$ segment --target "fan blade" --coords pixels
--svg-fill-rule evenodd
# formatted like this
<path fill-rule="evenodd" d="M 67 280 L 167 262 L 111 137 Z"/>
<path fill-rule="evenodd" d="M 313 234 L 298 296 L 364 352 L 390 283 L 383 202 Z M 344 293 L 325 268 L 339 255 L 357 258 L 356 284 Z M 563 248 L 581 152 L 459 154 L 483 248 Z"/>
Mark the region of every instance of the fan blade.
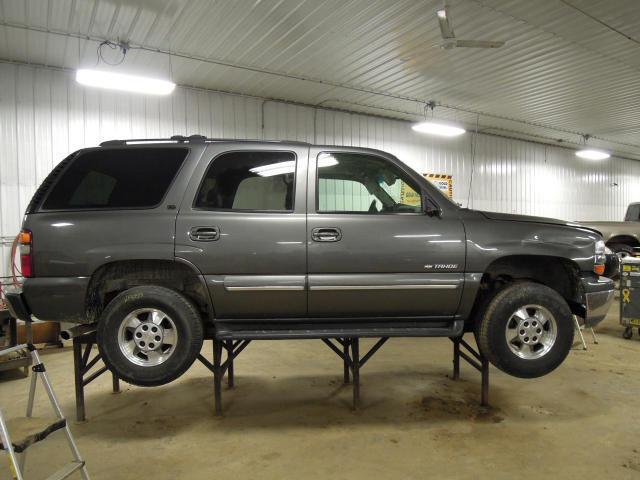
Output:
<path fill-rule="evenodd" d="M 469 40 L 456 40 L 455 46 L 458 47 L 481 48 L 498 48 L 503 46 L 506 43 L 502 41 L 491 41 Z"/>
<path fill-rule="evenodd" d="M 443 9 L 437 11 L 437 15 L 441 32 L 442 38 L 446 40 L 446 39 L 450 39 L 455 38 L 455 35 L 452 27 L 449 21 L 449 11 L 447 6 L 445 5 Z"/>

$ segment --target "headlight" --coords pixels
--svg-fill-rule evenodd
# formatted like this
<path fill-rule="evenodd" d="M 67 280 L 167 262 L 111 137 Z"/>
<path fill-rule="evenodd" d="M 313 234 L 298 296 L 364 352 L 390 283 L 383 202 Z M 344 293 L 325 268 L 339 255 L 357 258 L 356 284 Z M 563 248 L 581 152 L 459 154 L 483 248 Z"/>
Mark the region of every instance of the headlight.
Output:
<path fill-rule="evenodd" d="M 603 275 L 605 271 L 606 265 L 605 267 L 606 261 L 606 254 L 605 252 L 606 248 L 604 240 L 600 240 L 595 243 L 595 253 L 594 272 L 599 275 Z"/>

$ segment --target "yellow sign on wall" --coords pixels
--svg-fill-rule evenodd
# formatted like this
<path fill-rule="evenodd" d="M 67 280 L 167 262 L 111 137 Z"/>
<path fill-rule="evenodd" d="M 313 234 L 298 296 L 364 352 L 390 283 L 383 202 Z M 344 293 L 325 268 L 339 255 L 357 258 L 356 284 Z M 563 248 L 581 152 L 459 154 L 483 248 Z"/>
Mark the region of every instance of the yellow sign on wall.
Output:
<path fill-rule="evenodd" d="M 400 188 L 400 203 L 405 205 L 416 206 L 421 206 L 421 199 L 419 194 L 415 190 L 405 183 L 406 182 L 401 181 Z"/>
<path fill-rule="evenodd" d="M 440 174 L 424 173 L 424 177 L 428 180 L 441 191 L 451 199 L 453 199 L 453 181 L 451 175 Z"/>

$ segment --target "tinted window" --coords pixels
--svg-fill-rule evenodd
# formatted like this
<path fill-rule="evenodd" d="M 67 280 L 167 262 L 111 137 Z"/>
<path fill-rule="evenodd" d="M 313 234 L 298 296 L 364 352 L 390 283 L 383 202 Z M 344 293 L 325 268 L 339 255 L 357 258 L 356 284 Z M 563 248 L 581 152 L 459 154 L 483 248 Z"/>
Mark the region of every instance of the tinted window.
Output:
<path fill-rule="evenodd" d="M 386 159 L 370 155 L 350 153 L 321 153 L 318 158 L 317 176 L 318 212 L 346 212 L 375 214 L 386 213 L 422 213 L 422 202 L 419 187 L 400 169 Z"/>
<path fill-rule="evenodd" d="M 129 208 L 142 208 L 155 206 L 161 201 L 186 156 L 187 149 L 163 148 L 136 148 L 132 149 L 112 149 L 98 150 L 81 154 L 64 172 L 44 202 L 43 208 L 50 210 L 74 209 Z"/>
<path fill-rule="evenodd" d="M 209 168 L 203 180 L 195 202 L 195 207 L 209 209 L 276 211 L 293 211 L 296 160 L 295 155 L 289 152 L 269 152 L 253 151 L 251 152 L 229 152 L 215 158 Z"/>

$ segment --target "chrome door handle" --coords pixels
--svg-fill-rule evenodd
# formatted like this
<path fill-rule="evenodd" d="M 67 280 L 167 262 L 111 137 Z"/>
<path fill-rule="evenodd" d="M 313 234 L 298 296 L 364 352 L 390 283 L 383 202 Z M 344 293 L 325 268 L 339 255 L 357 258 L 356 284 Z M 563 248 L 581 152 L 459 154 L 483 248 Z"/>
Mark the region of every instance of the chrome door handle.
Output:
<path fill-rule="evenodd" d="M 319 242 L 336 242 L 342 239 L 342 233 L 339 228 L 331 227 L 320 227 L 312 229 L 312 240 Z"/>
<path fill-rule="evenodd" d="M 219 231 L 218 227 L 204 226 L 197 227 L 192 227 L 189 232 L 189 238 L 193 241 L 199 241 L 206 242 L 215 241 L 219 239 Z"/>

